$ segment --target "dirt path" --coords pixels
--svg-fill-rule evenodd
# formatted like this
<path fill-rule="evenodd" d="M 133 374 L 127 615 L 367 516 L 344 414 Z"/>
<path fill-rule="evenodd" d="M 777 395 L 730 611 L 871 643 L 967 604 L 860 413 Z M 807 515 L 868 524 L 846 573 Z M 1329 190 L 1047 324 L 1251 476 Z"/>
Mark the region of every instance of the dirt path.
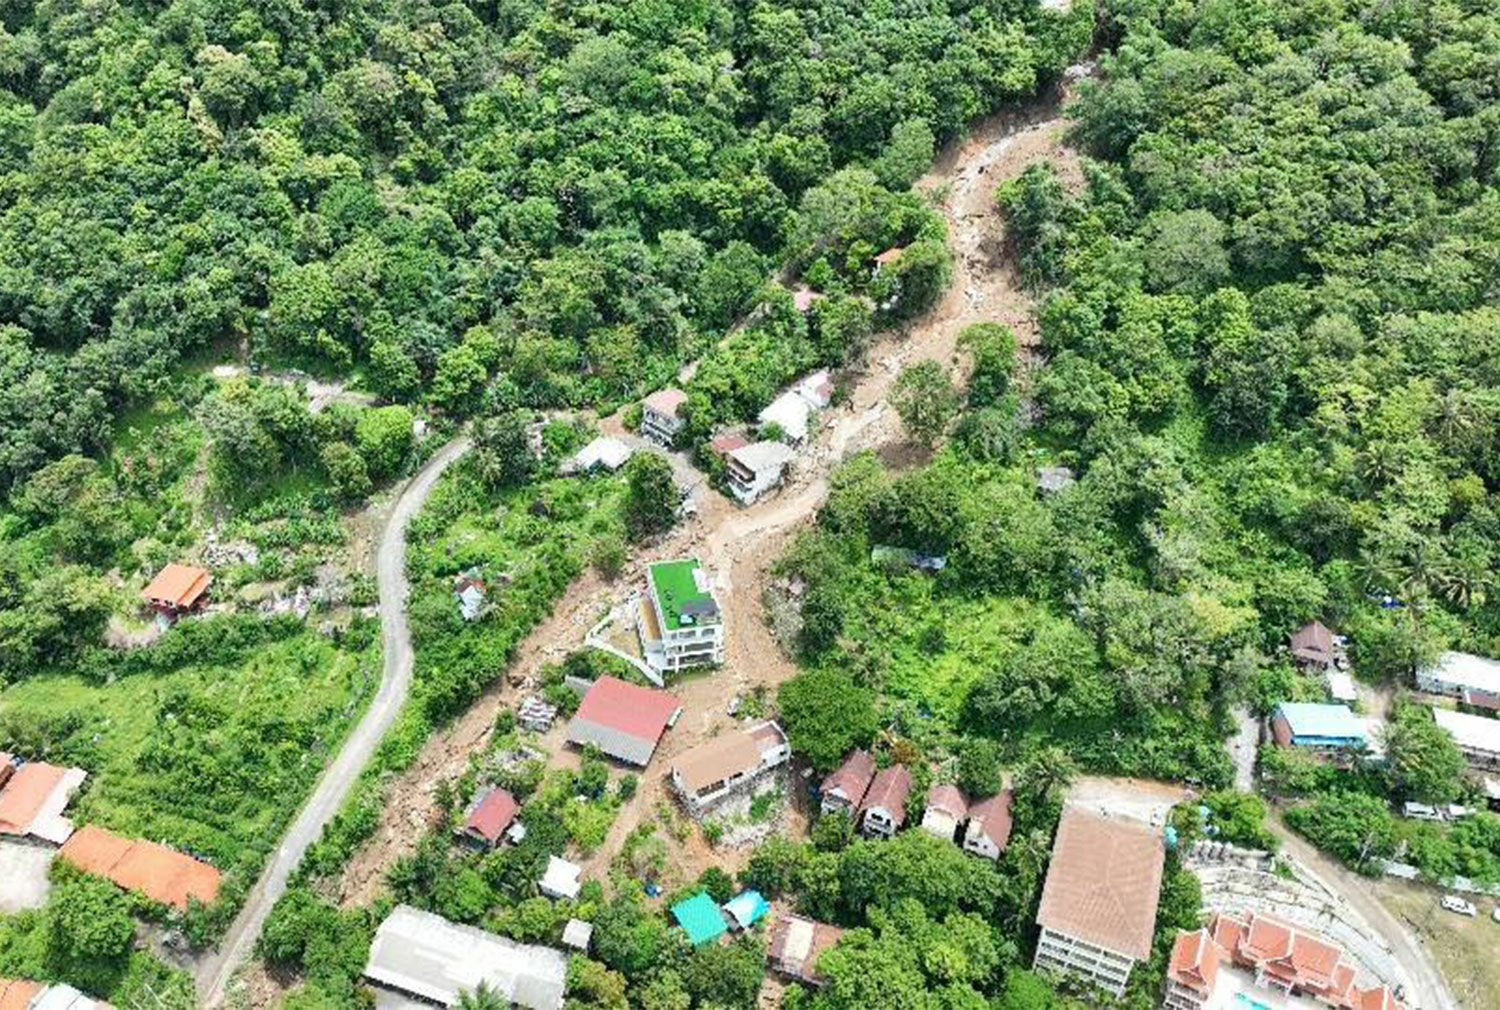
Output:
<path fill-rule="evenodd" d="M 342 806 L 352 786 L 396 718 L 410 690 L 413 662 L 405 608 L 409 587 L 405 573 L 407 522 L 418 512 L 444 469 L 469 449 L 468 439 L 458 438 L 441 448 L 401 491 L 385 523 L 377 558 L 380 615 L 383 629 L 384 674 L 376 696 L 284 836 L 215 953 L 201 962 L 195 975 L 203 1006 L 212 1007 L 221 1002 L 232 974 L 248 960 L 272 906 L 285 891 L 289 877 L 328 822 Z"/>
<path fill-rule="evenodd" d="M 1266 824 L 1283 842 L 1283 853 L 1294 859 L 1314 877 L 1349 904 L 1383 939 L 1397 963 L 1410 976 L 1405 1002 L 1415 1010 L 1458 1010 L 1459 1005 L 1449 990 L 1439 969 L 1425 946 L 1376 897 L 1371 883 L 1329 858 L 1286 826 L 1279 815 L 1273 812 Z"/>

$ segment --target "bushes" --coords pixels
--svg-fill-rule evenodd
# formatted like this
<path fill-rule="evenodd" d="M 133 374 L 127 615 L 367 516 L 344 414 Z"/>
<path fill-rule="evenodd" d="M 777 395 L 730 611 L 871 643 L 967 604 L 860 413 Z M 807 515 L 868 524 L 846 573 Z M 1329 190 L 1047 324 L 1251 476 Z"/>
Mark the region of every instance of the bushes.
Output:
<path fill-rule="evenodd" d="M 782 685 L 778 694 L 778 706 L 793 749 L 804 756 L 815 768 L 827 772 L 837 766 L 848 750 L 869 743 L 878 726 L 874 693 L 858 685 L 846 674 L 830 670 L 817 670 L 803 673 Z"/>
<path fill-rule="evenodd" d="M 1385 801 L 1362 793 L 1334 792 L 1318 796 L 1306 804 L 1291 808 L 1286 815 L 1287 822 L 1316 845 L 1356 870 L 1373 875 L 1376 871 L 1371 861 L 1390 857 L 1394 851 L 1397 837 L 1395 821 Z"/>

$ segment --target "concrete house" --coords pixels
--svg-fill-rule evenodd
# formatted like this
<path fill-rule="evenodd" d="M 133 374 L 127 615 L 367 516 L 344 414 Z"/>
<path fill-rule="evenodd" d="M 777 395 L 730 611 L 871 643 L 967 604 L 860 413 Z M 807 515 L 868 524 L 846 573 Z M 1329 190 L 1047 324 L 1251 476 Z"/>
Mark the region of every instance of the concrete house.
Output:
<path fill-rule="evenodd" d="M 1272 735 L 1278 745 L 1331 754 L 1357 752 L 1369 748 L 1370 738 L 1366 725 L 1344 704 L 1297 703 L 1288 702 L 1278 705 L 1271 719 Z"/>
<path fill-rule="evenodd" d="M 795 456 L 795 451 L 784 443 L 772 441 L 762 441 L 731 449 L 724 454 L 727 481 L 734 497 L 743 505 L 750 505 L 781 483 L 786 469 Z"/>
<path fill-rule="evenodd" d="M 460 615 L 465 622 L 475 621 L 483 614 L 486 588 L 484 581 L 473 573 L 463 573 L 456 578 L 454 593 L 459 605 Z"/>
<path fill-rule="evenodd" d="M 655 563 L 649 567 L 646 590 L 641 600 L 638 628 L 646 663 L 660 675 L 698 666 L 721 664 L 724 658 L 725 627 L 720 606 L 712 590 L 707 573 L 696 558 Z"/>
<path fill-rule="evenodd" d="M 735 728 L 679 755 L 672 763 L 671 782 L 687 810 L 695 816 L 701 816 L 732 795 L 752 791 L 776 769 L 786 765 L 790 759 L 790 747 L 785 733 L 775 721 L 767 721 L 748 728 Z"/>
<path fill-rule="evenodd" d="M 643 767 L 648 763 L 666 729 L 675 723 L 682 710 L 681 701 L 667 692 L 631 684 L 610 676 L 603 676 L 590 686 L 568 727 L 568 741 L 580 747 L 592 744 L 616 760 Z"/>
<path fill-rule="evenodd" d="M 1452 697 L 1469 706 L 1500 711 L 1500 663 L 1495 660 L 1467 653 L 1452 651 L 1442 654 L 1436 663 L 1417 669 L 1416 680 L 1419 690 Z"/>
<path fill-rule="evenodd" d="M 612 473 L 623 467 L 633 454 L 631 447 L 619 439 L 607 436 L 600 436 L 591 441 L 572 458 L 564 469 L 573 473 L 589 473 L 597 470 L 601 470 Z"/>
<path fill-rule="evenodd" d="M 1037 916 L 1040 931 L 1033 967 L 1078 976 L 1118 998 L 1123 993 L 1134 965 L 1150 957 L 1165 857 L 1164 841 L 1155 830 L 1134 822 L 1109 819 L 1079 807 L 1067 806 L 1061 818 Z"/>
<path fill-rule="evenodd" d="M 462 994 L 473 992 L 482 983 L 513 1005 L 533 1010 L 562 1010 L 566 986 L 567 958 L 562 952 L 546 947 L 522 944 L 474 927 L 453 923 L 437 915 L 399 904 L 378 928 L 363 975 L 377 990 L 376 1007 L 456 1006 Z"/>
<path fill-rule="evenodd" d="M 961 791 L 953 784 L 937 784 L 929 789 L 921 825 L 922 830 L 944 841 L 953 842 L 962 823 L 968 816 L 968 804 Z"/>
<path fill-rule="evenodd" d="M 642 416 L 640 430 L 642 436 L 664 447 L 671 447 L 685 424 L 682 409 L 688 398 L 686 393 L 679 389 L 669 388 L 650 393 L 642 402 Z"/>
<path fill-rule="evenodd" d="M 969 808 L 969 820 L 963 834 L 962 846 L 965 851 L 993 861 L 997 860 L 1007 847 L 1013 826 L 1013 793 L 1007 789 L 996 795 L 974 803 Z"/>
<path fill-rule="evenodd" d="M 465 823 L 459 830 L 459 835 L 470 844 L 483 850 L 491 850 L 497 847 L 515 822 L 519 806 L 513 795 L 505 789 L 492 788 L 481 793 L 470 807 Z"/>
<path fill-rule="evenodd" d="M 576 899 L 581 890 L 581 882 L 582 866 L 556 856 L 549 856 L 548 863 L 543 875 L 538 882 L 538 888 L 543 895 L 553 899 Z"/>
<path fill-rule="evenodd" d="M 823 952 L 835 946 L 844 932 L 840 928 L 796 915 L 785 915 L 776 919 L 770 929 L 767 958 L 771 969 L 780 975 L 813 987 L 821 987 L 826 980 L 817 972 L 817 961 Z"/>
<path fill-rule="evenodd" d="M 1500 720 L 1481 716 L 1434 708 L 1433 715 L 1437 725 L 1449 733 L 1471 766 L 1476 769 L 1493 771 L 1500 770 Z"/>
<path fill-rule="evenodd" d="M 853 813 L 862 802 L 875 775 L 875 761 L 867 751 L 860 749 L 852 752 L 838 769 L 824 779 L 821 787 L 820 808 L 823 814 L 840 812 Z"/>
<path fill-rule="evenodd" d="M 200 610 L 207 604 L 212 577 L 208 569 L 172 563 L 165 566 L 146 587 L 142 595 L 145 602 L 161 616 L 171 619 Z"/>
<path fill-rule="evenodd" d="M 868 837 L 891 837 L 904 824 L 906 817 L 906 807 L 912 785 L 912 777 L 909 769 L 903 765 L 894 765 L 876 773 L 858 809 L 858 820 L 861 832 Z"/>
<path fill-rule="evenodd" d="M 799 445 L 807 439 L 813 407 L 794 390 L 789 389 L 781 394 L 758 414 L 758 428 L 763 432 L 773 426 L 779 428 L 785 440 L 793 445 Z"/>

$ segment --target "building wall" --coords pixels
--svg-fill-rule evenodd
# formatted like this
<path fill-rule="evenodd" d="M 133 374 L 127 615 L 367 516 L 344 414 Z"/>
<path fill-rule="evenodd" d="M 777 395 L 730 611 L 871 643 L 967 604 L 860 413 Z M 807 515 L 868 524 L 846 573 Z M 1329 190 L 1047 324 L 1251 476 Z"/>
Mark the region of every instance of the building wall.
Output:
<path fill-rule="evenodd" d="M 1083 940 L 1043 927 L 1038 943 L 1034 964 L 1037 969 L 1047 969 L 1080 976 L 1115 996 L 1123 994 L 1132 968 L 1135 962 L 1133 958 L 1089 943 Z"/>
<path fill-rule="evenodd" d="M 1208 997 L 1202 996 L 1194 990 L 1190 988 L 1169 980 L 1164 993 L 1163 1010 L 1200 1010 L 1206 1003 Z"/>
<path fill-rule="evenodd" d="M 924 814 L 921 824 L 921 828 L 928 833 L 942 840 L 952 842 L 956 834 L 958 821 L 947 812 L 929 809 Z"/>
<path fill-rule="evenodd" d="M 648 407 L 643 407 L 641 433 L 645 437 L 665 446 L 671 443 L 683 426 L 684 422 L 660 413 Z"/>
<path fill-rule="evenodd" d="M 887 811 L 882 808 L 875 807 L 866 811 L 862 823 L 862 829 L 865 834 L 886 837 L 893 835 L 899 826 Z"/>
<path fill-rule="evenodd" d="M 964 850 L 991 860 L 998 860 L 1000 852 L 999 848 L 980 830 L 973 830 L 967 832 L 963 841 Z"/>

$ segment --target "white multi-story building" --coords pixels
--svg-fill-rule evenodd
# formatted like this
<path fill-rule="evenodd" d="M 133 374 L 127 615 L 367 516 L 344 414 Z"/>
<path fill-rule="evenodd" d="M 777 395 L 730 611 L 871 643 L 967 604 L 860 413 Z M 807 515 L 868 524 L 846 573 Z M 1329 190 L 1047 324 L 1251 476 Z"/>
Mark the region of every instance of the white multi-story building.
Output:
<path fill-rule="evenodd" d="M 671 447 L 686 423 L 681 409 L 687 400 L 687 394 L 678 389 L 668 388 L 652 393 L 642 401 L 642 414 L 640 432 L 643 436 L 664 447 Z"/>
<path fill-rule="evenodd" d="M 745 729 L 737 728 L 722 734 L 680 755 L 673 761 L 671 773 L 673 785 L 690 813 L 699 817 L 733 794 L 763 791 L 756 783 L 774 781 L 769 773 L 790 761 L 790 747 L 785 733 L 775 721 L 767 721 Z"/>
<path fill-rule="evenodd" d="M 673 672 L 692 667 L 721 664 L 724 658 L 725 632 L 722 611 L 710 587 L 707 574 L 697 558 L 656 563 L 649 567 L 646 590 L 641 600 L 638 627 L 646 663 L 659 673 Z"/>
<path fill-rule="evenodd" d="M 741 504 L 750 505 L 781 482 L 784 472 L 795 455 L 794 450 L 780 442 L 762 441 L 732 449 L 724 455 L 726 474 L 731 491 Z"/>

